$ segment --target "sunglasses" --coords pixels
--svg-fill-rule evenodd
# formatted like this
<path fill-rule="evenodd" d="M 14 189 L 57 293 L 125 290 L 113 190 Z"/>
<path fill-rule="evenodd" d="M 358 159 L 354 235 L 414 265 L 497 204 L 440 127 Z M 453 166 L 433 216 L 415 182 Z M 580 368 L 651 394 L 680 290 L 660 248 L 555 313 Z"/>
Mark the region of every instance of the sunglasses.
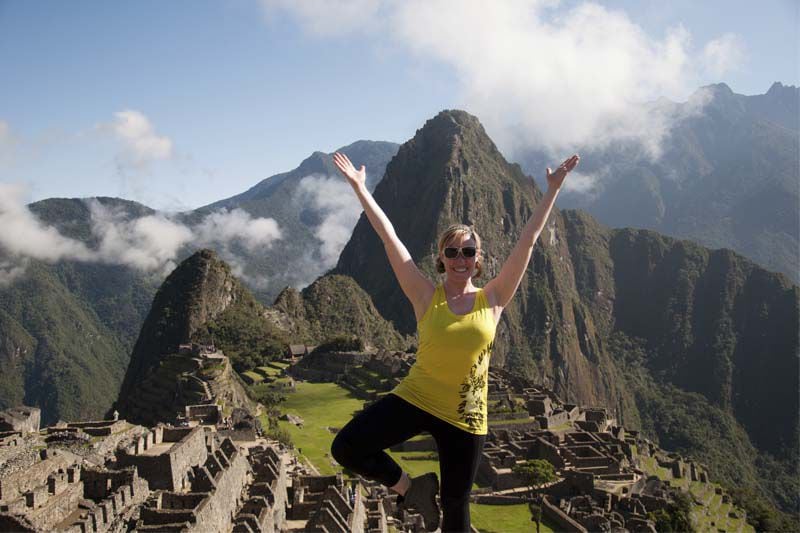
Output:
<path fill-rule="evenodd" d="M 468 246 L 460 248 L 452 247 L 448 247 L 444 248 L 444 256 L 449 259 L 453 259 L 457 257 L 460 252 L 464 258 L 472 258 L 476 256 L 477 249 L 473 246 Z"/>

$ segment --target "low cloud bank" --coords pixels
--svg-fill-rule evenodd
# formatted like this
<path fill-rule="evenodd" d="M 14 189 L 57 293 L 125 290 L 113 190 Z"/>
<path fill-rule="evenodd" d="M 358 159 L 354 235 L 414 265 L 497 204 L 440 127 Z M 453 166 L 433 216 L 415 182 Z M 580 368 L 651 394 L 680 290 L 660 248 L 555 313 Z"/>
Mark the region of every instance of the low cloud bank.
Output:
<path fill-rule="evenodd" d="M 32 259 L 51 263 L 66 260 L 122 265 L 142 271 L 167 275 L 175 266 L 179 253 L 186 247 L 213 247 L 240 272 L 242 261 L 235 251 L 236 244 L 249 251 L 262 247 L 268 248 L 283 235 L 275 220 L 270 218 L 254 218 L 241 209 L 217 211 L 208 215 L 196 225 L 188 226 L 160 213 L 131 219 L 120 209 L 110 209 L 96 200 L 87 200 L 90 216 L 91 231 L 97 242 L 96 246 L 89 247 L 82 242 L 63 235 L 56 228 L 45 225 L 30 211 L 24 201 L 26 189 L 22 185 L 0 183 L 0 253 L 0 285 L 8 285 L 22 276 L 28 263 Z"/>

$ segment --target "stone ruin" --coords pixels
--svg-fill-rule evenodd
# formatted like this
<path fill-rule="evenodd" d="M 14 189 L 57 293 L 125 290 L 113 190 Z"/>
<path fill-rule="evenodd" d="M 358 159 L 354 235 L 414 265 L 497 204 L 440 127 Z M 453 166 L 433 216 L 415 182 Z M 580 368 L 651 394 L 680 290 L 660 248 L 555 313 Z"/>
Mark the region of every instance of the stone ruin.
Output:
<path fill-rule="evenodd" d="M 638 465 L 639 456 L 653 457 L 660 466 L 671 471 L 674 478 L 686 478 L 703 483 L 708 483 L 707 473 L 700 465 L 664 453 L 650 441 L 620 426 L 612 412 L 600 407 L 585 407 L 563 402 L 551 390 L 528 382 L 501 369 L 490 368 L 488 398 L 490 429 L 476 479 L 483 488 L 473 491 L 473 501 L 494 504 L 529 502 L 536 497 L 544 514 L 562 529 L 569 531 L 655 531 L 654 523 L 647 518 L 647 514 L 670 505 L 671 500 L 669 483 L 655 484 Z M 302 364 L 295 364 L 289 371 L 298 377 L 322 381 L 336 381 L 369 402 L 390 390 L 407 372 L 413 361 L 414 355 L 383 351 L 375 353 L 346 353 L 304 358 Z M 394 496 L 387 494 L 384 488 L 367 483 L 370 493 L 379 504 L 369 507 L 370 524 L 386 523 L 403 530 L 422 530 L 421 517 L 397 511 Z M 532 493 L 512 471 L 516 464 L 531 459 L 545 459 L 554 466 L 559 481 Z M 393 451 L 437 451 L 432 438 L 421 438 L 398 445 Z M 367 387 L 374 392 L 365 393 Z"/>
<path fill-rule="evenodd" d="M 0 531 L 28 532 L 65 531 L 76 533 L 116 531 L 209 531 L 272 532 L 286 529 L 287 487 L 290 483 L 287 473 L 287 452 L 277 443 L 262 440 L 243 446 L 217 433 L 213 426 L 177 427 L 159 425 L 149 430 L 119 420 L 72 424 L 46 428 L 19 441 L 17 434 L 0 438 L 0 520 Z M 48 442 L 47 438 L 57 434 L 93 436 L 83 455 L 74 453 L 59 440 Z M 105 460 L 96 451 L 106 448 L 105 441 L 113 441 L 117 445 Z"/>

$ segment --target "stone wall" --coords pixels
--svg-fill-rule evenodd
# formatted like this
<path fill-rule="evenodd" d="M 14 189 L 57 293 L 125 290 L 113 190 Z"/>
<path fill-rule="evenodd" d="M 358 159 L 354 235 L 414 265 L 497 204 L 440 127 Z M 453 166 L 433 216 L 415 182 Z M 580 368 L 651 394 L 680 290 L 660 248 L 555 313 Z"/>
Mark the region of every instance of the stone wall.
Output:
<path fill-rule="evenodd" d="M 214 486 L 211 491 L 182 493 L 168 492 L 161 493 L 157 499 L 149 501 L 147 505 L 142 508 L 140 520 L 137 524 L 137 528 L 145 531 L 169 524 L 181 524 L 188 523 L 187 529 L 191 531 L 226 531 L 231 529 L 233 524 L 232 520 L 241 502 L 241 498 L 250 470 L 247 459 L 230 440 L 226 439 L 209 459 L 213 457 L 221 469 L 213 476 Z M 180 443 L 191 442 L 187 435 Z"/>
<path fill-rule="evenodd" d="M 122 420 L 105 420 L 101 421 L 95 421 L 72 423 L 67 424 L 67 428 L 77 428 L 92 436 L 108 436 L 126 429 L 128 425 L 126 421 Z M 56 430 L 63 431 L 63 429 L 55 428 Z"/>
<path fill-rule="evenodd" d="M 588 533 L 586 528 L 571 518 L 559 508 L 551 503 L 547 497 L 543 497 L 541 506 L 544 517 L 545 516 L 558 526 L 558 531 L 561 531 L 571 533 Z"/>
<path fill-rule="evenodd" d="M 185 416 L 188 421 L 196 421 L 205 424 L 217 424 L 222 418 L 222 414 L 221 407 L 216 404 L 202 404 L 198 405 L 187 405 L 185 408 Z"/>
<path fill-rule="evenodd" d="M 177 490 L 183 487 L 188 472 L 192 466 L 205 463 L 207 455 L 205 431 L 201 427 L 196 427 L 184 435 L 168 452 L 169 456 L 171 480 L 171 486 L 168 490 Z M 164 440 L 168 442 L 168 431 L 166 427 L 164 430 Z"/>
<path fill-rule="evenodd" d="M 76 509 L 83 496 L 83 483 L 75 477 L 73 482 L 68 482 L 66 473 L 56 473 L 48 477 L 46 484 L 40 485 L 25 494 L 27 501 L 26 518 L 40 530 L 49 531 L 55 529 L 55 526 L 61 522 Z"/>
<path fill-rule="evenodd" d="M 66 472 L 67 468 L 81 460 L 70 452 L 58 450 L 42 450 L 40 454 L 41 460 L 35 463 L 24 470 L 0 479 L 0 504 L 19 498 L 23 493 L 32 490 L 46 480 L 51 473 L 61 470 Z"/>
<path fill-rule="evenodd" d="M 189 428 L 158 427 L 139 439 L 135 445 L 117 453 L 117 465 L 121 467 L 136 466 L 140 476 L 147 480 L 151 489 L 178 490 L 184 487 L 188 481 L 187 476 L 192 466 L 201 465 L 205 462 L 207 456 L 205 430 L 201 427 Z M 171 447 L 156 455 L 149 453 L 153 446 L 170 442 L 174 443 Z"/>

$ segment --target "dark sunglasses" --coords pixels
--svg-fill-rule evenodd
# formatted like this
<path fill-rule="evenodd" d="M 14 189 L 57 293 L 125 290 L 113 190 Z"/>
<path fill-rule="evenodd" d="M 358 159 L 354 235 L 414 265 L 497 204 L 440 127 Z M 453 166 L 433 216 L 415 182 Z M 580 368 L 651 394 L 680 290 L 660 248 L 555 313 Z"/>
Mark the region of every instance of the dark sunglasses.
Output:
<path fill-rule="evenodd" d="M 444 248 L 444 256 L 449 259 L 453 259 L 457 257 L 460 251 L 464 258 L 470 258 L 475 257 L 477 251 L 475 246 L 469 246 L 467 247 L 458 248 L 454 247 L 448 247 Z"/>

